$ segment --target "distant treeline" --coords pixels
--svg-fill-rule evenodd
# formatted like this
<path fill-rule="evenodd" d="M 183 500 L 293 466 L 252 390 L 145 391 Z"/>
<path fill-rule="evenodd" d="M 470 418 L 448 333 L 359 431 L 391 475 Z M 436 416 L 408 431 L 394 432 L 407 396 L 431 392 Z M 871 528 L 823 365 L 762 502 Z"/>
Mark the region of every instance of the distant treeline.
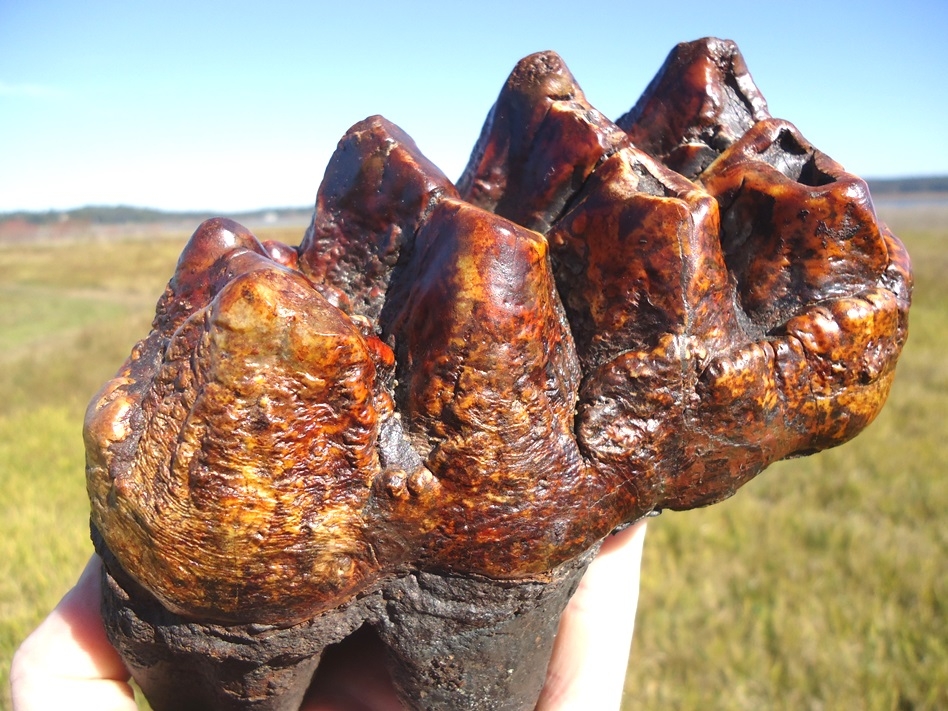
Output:
<path fill-rule="evenodd" d="M 223 213 L 205 212 L 172 212 L 127 206 L 90 206 L 64 211 L 55 210 L 36 212 L 23 211 L 0 213 L 0 222 L 10 220 L 21 220 L 29 224 L 40 225 L 69 221 L 103 225 L 139 223 L 151 223 L 175 221 L 198 222 Z M 888 194 L 948 192 L 948 176 L 923 177 L 867 180 L 872 194 L 878 196 Z M 277 218 L 311 212 L 311 207 L 281 208 L 256 210 L 238 214 L 228 213 L 231 218 L 248 220 L 268 216 Z"/>
<path fill-rule="evenodd" d="M 0 213 L 0 221 L 17 220 L 36 225 L 43 225 L 67 221 L 101 225 L 167 222 L 174 221 L 199 222 L 211 217 L 223 214 L 219 212 L 173 212 L 127 206 L 89 206 L 75 209 L 59 211 L 54 210 L 33 212 L 23 211 Z M 226 213 L 235 219 L 261 217 L 269 215 L 276 217 L 293 214 L 311 212 L 311 207 L 255 210 L 237 214 Z"/>
<path fill-rule="evenodd" d="M 948 176 L 935 176 L 931 177 L 900 178 L 888 179 L 867 179 L 871 194 L 876 195 L 914 193 L 931 193 L 948 192 Z"/>

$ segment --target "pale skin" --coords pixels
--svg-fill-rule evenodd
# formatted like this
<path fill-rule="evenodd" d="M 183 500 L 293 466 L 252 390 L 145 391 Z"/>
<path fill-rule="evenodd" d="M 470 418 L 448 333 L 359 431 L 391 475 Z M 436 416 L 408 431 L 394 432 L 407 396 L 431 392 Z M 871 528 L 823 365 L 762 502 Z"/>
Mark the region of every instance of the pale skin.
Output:
<path fill-rule="evenodd" d="M 608 538 L 588 570 L 562 617 L 546 681 L 536 711 L 575 711 L 590 709 L 619 709 L 634 627 L 645 526 L 643 521 Z M 107 639 L 99 612 L 101 561 L 93 555 L 76 585 L 16 651 L 11 670 L 11 685 L 14 711 L 65 709 L 73 711 L 135 711 L 136 706 L 127 671 Z M 300 711 L 402 711 L 385 670 L 378 641 L 364 634 L 347 642 L 332 659 L 327 655 Z"/>

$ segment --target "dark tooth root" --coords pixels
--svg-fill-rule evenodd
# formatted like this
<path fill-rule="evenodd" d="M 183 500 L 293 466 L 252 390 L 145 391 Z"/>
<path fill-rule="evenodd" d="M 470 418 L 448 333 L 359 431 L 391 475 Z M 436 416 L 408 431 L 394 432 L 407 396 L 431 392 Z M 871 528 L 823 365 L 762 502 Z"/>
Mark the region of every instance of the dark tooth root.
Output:
<path fill-rule="evenodd" d="M 595 547 L 548 575 L 546 580 L 519 584 L 418 573 L 391 579 L 375 592 L 307 622 L 287 628 L 252 624 L 223 627 L 198 623 L 170 613 L 129 579 L 103 571 L 103 614 L 111 643 L 117 648 L 155 711 L 297 711 L 325 651 L 365 624 L 374 627 L 387 650 L 391 675 L 407 708 L 422 711 L 465 709 L 472 711 L 518 711 L 532 708 L 543 684 L 560 616 L 599 546 Z"/>

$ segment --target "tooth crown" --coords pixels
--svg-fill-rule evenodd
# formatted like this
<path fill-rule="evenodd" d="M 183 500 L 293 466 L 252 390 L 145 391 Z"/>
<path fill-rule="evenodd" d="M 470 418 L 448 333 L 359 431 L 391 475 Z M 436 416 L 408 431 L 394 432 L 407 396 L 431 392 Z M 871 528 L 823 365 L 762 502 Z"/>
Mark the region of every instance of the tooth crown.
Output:
<path fill-rule="evenodd" d="M 210 621 L 290 624 L 314 617 L 407 570 L 439 571 L 504 580 L 537 579 L 588 549 L 613 529 L 662 508 L 685 509 L 724 499 L 773 461 L 841 444 L 861 431 L 883 406 L 906 333 L 912 274 L 904 248 L 875 215 L 866 185 L 809 144 L 790 123 L 771 118 L 733 42 L 706 40 L 678 46 L 634 109 L 614 124 L 590 106 L 561 59 L 549 51 L 522 60 L 501 92 L 457 188 L 390 122 L 375 116 L 354 126 L 339 143 L 320 188 L 314 218 L 299 247 L 264 243 L 228 219 L 213 219 L 198 227 L 158 305 L 152 331 L 88 407 L 85 430 L 92 524 L 123 569 L 174 613 Z"/>

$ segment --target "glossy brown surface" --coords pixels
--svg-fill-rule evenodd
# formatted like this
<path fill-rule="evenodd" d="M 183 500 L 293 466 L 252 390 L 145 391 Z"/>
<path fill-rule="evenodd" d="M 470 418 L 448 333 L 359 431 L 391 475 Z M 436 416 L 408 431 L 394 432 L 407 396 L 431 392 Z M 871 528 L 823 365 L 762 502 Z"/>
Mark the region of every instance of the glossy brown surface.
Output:
<path fill-rule="evenodd" d="M 616 121 L 636 146 L 690 179 L 694 179 L 724 150 L 737 140 L 757 122 L 770 117 L 766 101 L 756 86 L 737 45 L 732 41 L 713 38 L 704 39 L 680 44 L 673 49 L 655 77 L 632 109 Z"/>
<path fill-rule="evenodd" d="M 157 309 L 153 331 L 90 405 L 85 426 L 93 526 L 109 561 L 181 618 L 229 624 L 298 625 L 376 594 L 401 596 L 407 575 L 457 576 L 509 585 L 546 584 L 614 529 L 661 509 L 687 509 L 724 499 L 773 461 L 841 444 L 869 425 L 885 401 L 906 334 L 911 285 L 909 260 L 899 241 L 877 219 L 865 184 L 808 143 L 790 123 L 772 118 L 734 43 L 708 39 L 677 46 L 638 104 L 615 125 L 591 106 L 558 55 L 548 51 L 521 60 L 501 92 L 456 189 L 399 128 L 378 116 L 356 124 L 340 142 L 320 187 L 313 220 L 299 247 L 265 243 L 227 219 L 209 220 L 195 232 Z M 385 629 L 385 615 L 361 613 Z"/>

